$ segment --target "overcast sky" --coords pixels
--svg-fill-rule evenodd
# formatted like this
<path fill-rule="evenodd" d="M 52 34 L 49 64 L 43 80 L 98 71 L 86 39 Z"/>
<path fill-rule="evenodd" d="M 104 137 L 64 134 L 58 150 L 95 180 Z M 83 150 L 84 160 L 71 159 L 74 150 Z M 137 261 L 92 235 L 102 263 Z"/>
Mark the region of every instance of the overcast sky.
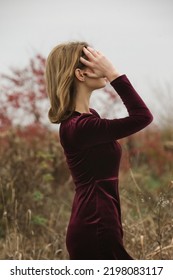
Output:
<path fill-rule="evenodd" d="M 103 52 L 109 57 L 120 72 L 127 74 L 133 84 L 140 93 L 144 99 L 152 104 L 155 97 L 151 90 L 151 86 L 164 85 L 166 83 L 173 84 L 173 0 L 86 0 L 0 0 L 0 72 L 7 72 L 10 66 L 24 67 L 28 61 L 37 51 L 46 56 L 55 45 L 64 41 L 75 40 L 85 40 L 96 48 Z"/>

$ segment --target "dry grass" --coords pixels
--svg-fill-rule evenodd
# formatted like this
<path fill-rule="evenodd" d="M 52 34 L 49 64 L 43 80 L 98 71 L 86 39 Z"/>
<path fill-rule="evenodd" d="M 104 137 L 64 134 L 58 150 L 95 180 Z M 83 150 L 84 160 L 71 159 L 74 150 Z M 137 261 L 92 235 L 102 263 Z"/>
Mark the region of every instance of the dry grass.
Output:
<path fill-rule="evenodd" d="M 65 236 L 71 209 L 71 205 L 74 192 L 74 186 L 66 164 L 63 152 L 58 140 L 57 136 L 50 132 L 41 130 L 35 134 L 24 133 L 17 130 L 13 130 L 1 134 L 0 142 L 0 214 L 0 259 L 68 259 L 68 254 L 65 247 Z M 162 134 L 158 141 L 158 133 L 152 131 L 150 139 L 147 134 L 141 134 L 124 142 L 124 155 L 122 160 L 120 178 L 120 187 L 124 233 L 124 240 L 126 248 L 132 255 L 135 259 L 173 259 L 173 200 L 172 163 L 171 159 L 173 155 L 172 150 L 168 149 L 164 149 L 164 141 L 168 140 Z M 155 149 L 153 151 L 152 144 L 154 140 Z"/>
<path fill-rule="evenodd" d="M 173 217 L 172 213 L 173 201 L 173 182 L 169 182 L 171 183 L 163 189 L 148 191 L 144 185 L 142 189 L 138 184 L 136 180 L 139 180 L 138 174 L 137 179 L 130 169 L 129 179 L 132 183 L 129 188 L 128 191 L 124 191 L 122 195 L 124 229 L 125 235 L 125 242 L 127 247 L 133 256 L 137 259 L 173 259 Z"/>

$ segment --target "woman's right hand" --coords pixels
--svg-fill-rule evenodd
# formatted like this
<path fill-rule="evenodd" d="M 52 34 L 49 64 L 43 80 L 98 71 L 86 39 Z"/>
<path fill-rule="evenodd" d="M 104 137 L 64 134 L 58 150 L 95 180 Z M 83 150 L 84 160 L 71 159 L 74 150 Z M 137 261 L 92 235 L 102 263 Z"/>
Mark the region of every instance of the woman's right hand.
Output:
<path fill-rule="evenodd" d="M 115 79 L 120 76 L 120 75 L 113 65 L 101 52 L 97 51 L 90 47 L 84 47 L 83 50 L 88 59 L 87 61 L 84 57 L 80 57 L 80 61 L 90 69 L 93 71 L 91 72 L 86 70 L 84 73 L 89 77 L 92 78 L 97 78 L 106 77 L 110 83 L 112 81 Z"/>

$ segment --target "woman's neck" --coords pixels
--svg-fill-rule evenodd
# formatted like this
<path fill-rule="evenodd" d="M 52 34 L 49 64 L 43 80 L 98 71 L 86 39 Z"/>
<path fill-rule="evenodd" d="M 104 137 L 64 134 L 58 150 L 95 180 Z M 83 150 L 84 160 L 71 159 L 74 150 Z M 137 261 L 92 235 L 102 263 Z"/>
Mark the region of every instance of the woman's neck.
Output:
<path fill-rule="evenodd" d="M 90 99 L 92 92 L 91 92 L 86 89 L 82 87 L 80 88 L 78 87 L 76 96 L 76 100 L 75 111 L 77 111 L 81 113 L 90 113 L 89 106 Z"/>

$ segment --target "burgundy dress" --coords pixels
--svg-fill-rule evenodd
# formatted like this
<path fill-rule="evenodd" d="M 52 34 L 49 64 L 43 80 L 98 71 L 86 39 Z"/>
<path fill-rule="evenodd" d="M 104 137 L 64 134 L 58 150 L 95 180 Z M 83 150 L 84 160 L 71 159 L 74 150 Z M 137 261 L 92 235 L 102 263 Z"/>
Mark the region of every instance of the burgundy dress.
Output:
<path fill-rule="evenodd" d="M 117 140 L 130 135 L 144 128 L 151 122 L 153 118 L 151 113 L 137 93 L 131 84 L 126 75 L 121 75 L 110 83 L 121 98 L 129 113 L 128 117 L 117 119 L 109 119 L 101 118 L 94 109 L 90 108 L 91 113 L 80 113 L 76 111 L 67 119 L 60 124 L 60 140 L 75 186 L 75 193 L 73 202 L 71 215 L 68 227 L 66 239 L 66 245 L 71 260 L 123 260 L 132 259 L 125 249 L 123 243 L 123 233 L 121 219 L 121 212 L 118 185 L 118 177 L 121 154 L 121 148 Z"/>

